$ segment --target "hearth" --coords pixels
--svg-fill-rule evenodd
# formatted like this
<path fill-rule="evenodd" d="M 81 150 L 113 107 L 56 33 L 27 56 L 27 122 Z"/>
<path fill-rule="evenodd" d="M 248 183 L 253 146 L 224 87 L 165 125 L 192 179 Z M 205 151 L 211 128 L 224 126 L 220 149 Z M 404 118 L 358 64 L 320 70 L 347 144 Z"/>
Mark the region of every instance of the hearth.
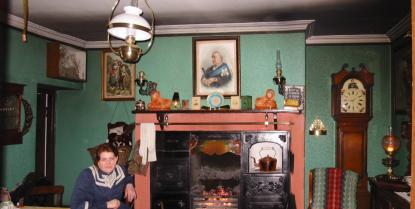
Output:
<path fill-rule="evenodd" d="M 191 187 L 192 208 L 238 208 L 238 204 L 240 191 L 241 167 L 241 143 L 240 134 L 208 133 L 192 133 L 190 143 L 190 165 Z"/>
<path fill-rule="evenodd" d="M 161 131 L 157 133 L 157 161 L 151 164 L 151 191 L 152 209 L 182 208 L 189 209 L 209 208 L 238 209 L 284 209 L 288 207 L 290 192 L 290 153 L 289 149 L 290 141 L 290 136 L 288 132 L 282 131 L 242 132 L 205 132 Z"/>

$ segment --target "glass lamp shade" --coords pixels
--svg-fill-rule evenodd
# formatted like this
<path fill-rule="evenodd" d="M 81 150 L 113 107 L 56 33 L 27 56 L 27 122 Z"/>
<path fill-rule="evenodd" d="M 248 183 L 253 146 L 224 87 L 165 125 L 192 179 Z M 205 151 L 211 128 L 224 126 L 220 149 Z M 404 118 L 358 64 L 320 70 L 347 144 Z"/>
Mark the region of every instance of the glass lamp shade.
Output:
<path fill-rule="evenodd" d="M 124 6 L 124 13 L 118 15 L 111 19 L 108 25 L 108 33 L 112 36 L 124 40 L 132 36 L 135 41 L 143 41 L 148 40 L 152 37 L 151 32 L 151 28 L 149 24 L 141 15 L 143 13 L 141 9 L 137 7 L 131 6 Z"/>
<path fill-rule="evenodd" d="M 390 129 L 389 134 L 383 137 L 382 141 L 382 145 L 385 152 L 390 156 L 391 156 L 398 150 L 400 146 L 400 142 L 399 138 L 394 135 L 393 134 L 390 127 Z"/>

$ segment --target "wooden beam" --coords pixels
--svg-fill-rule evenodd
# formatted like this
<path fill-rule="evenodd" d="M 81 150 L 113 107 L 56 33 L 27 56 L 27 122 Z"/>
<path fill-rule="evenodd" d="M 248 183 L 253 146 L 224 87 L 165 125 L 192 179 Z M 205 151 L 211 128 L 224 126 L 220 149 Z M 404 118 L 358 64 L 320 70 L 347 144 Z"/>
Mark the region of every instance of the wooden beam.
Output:
<path fill-rule="evenodd" d="M 412 121 L 411 126 L 412 134 L 411 139 L 412 137 L 411 144 L 411 151 L 411 163 L 412 161 L 411 171 L 412 179 L 414 179 L 415 173 L 415 165 L 413 164 L 415 161 L 415 129 L 414 125 L 415 107 L 415 92 L 413 86 L 413 82 L 415 79 L 415 66 L 413 63 L 412 66 L 412 108 Z M 412 37 L 415 33 L 415 28 L 414 24 L 415 20 L 415 0 L 411 0 L 411 12 L 412 10 L 411 19 L 411 27 L 412 25 L 411 31 Z M 415 186 L 412 185 L 411 190 L 411 198 L 410 207 L 411 209 L 415 209 L 415 197 L 414 199 L 415 193 Z M 413 39 L 412 41 L 412 63 L 414 59 L 415 61 L 415 42 Z"/>

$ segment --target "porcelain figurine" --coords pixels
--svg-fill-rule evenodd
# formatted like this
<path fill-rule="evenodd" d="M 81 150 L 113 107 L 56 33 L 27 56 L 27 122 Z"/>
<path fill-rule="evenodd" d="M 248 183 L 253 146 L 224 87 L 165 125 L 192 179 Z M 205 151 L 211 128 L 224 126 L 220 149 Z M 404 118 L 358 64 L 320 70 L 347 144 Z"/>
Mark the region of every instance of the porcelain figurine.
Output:
<path fill-rule="evenodd" d="M 267 89 L 264 96 L 262 97 L 257 98 L 255 102 L 255 109 L 261 110 L 268 109 L 277 109 L 277 105 L 275 99 L 274 100 L 275 95 L 275 91 L 271 89 Z"/>
<path fill-rule="evenodd" d="M 169 110 L 171 105 L 171 101 L 170 99 L 162 98 L 160 96 L 160 92 L 156 90 L 151 93 L 151 100 L 148 105 L 148 110 Z"/>

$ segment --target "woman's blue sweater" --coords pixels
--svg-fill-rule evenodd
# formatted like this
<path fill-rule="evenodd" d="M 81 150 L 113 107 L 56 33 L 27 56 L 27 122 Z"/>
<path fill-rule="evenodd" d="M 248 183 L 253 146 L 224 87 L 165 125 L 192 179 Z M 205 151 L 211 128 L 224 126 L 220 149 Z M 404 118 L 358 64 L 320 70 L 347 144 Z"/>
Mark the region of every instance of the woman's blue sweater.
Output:
<path fill-rule="evenodd" d="M 133 183 L 133 176 L 128 175 L 125 169 L 118 165 L 116 167 L 112 173 L 108 174 L 105 173 L 95 166 L 92 166 L 83 170 L 80 174 L 76 182 L 72 195 L 70 205 L 70 209 L 107 209 L 107 201 L 114 199 L 122 200 L 124 192 L 125 186 L 129 183 Z M 119 209 L 128 209 L 129 207 L 122 201 L 120 201 L 121 205 L 120 205 Z"/>

